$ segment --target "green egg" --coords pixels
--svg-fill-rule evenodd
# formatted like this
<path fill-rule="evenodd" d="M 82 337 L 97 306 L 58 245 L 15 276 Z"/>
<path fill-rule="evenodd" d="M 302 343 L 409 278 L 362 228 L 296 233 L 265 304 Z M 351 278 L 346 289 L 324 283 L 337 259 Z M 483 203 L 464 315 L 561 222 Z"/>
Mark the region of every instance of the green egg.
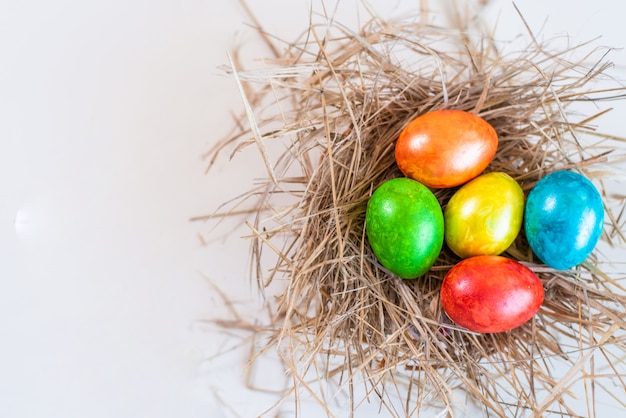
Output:
<path fill-rule="evenodd" d="M 413 279 L 426 273 L 435 262 L 441 251 L 444 238 L 444 220 L 441 206 L 431 191 L 421 183 L 408 178 L 396 178 L 385 182 L 376 189 L 369 200 L 366 212 L 366 232 L 371 248 L 381 264 L 391 272 L 404 279 Z"/>

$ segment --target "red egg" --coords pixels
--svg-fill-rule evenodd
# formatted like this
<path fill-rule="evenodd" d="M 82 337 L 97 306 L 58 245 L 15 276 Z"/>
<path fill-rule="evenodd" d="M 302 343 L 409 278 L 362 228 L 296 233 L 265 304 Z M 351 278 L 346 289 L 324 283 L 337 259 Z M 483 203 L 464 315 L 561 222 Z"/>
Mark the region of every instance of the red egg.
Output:
<path fill-rule="evenodd" d="M 495 130 L 488 122 L 476 115 L 460 110 L 437 110 L 421 115 L 410 122 L 400 134 L 395 147 L 395 157 L 398 166 L 405 176 L 412 178 L 432 188 L 448 188 L 463 184 L 481 174 L 495 156 L 498 140 Z"/>
<path fill-rule="evenodd" d="M 495 333 L 510 330 L 523 324 L 532 318 L 539 309 L 544 299 L 544 291 L 541 281 L 529 268 L 514 260 L 499 256 L 476 256 L 465 259 L 454 266 L 445 276 L 441 290 L 440 299 L 444 310 L 450 319 L 460 326 L 475 332 L 486 333 Z"/>

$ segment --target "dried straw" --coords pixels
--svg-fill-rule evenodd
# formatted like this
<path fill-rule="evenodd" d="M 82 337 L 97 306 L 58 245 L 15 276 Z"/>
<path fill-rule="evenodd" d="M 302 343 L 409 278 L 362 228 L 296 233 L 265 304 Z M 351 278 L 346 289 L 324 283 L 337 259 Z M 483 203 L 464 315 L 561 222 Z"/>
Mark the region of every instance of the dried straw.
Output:
<path fill-rule="evenodd" d="M 608 220 L 602 240 L 611 244 L 623 244 L 623 197 L 606 194 L 600 175 L 608 171 L 619 138 L 595 132 L 595 124 L 603 101 L 624 99 L 625 88 L 593 89 L 594 80 L 607 80 L 611 64 L 605 61 L 604 52 L 587 44 L 554 52 L 531 35 L 527 48 L 510 54 L 501 53 L 491 35 L 478 30 L 459 17 L 456 28 L 434 27 L 422 22 L 387 21 L 375 16 L 356 33 L 333 20 L 311 25 L 298 41 L 286 44 L 260 31 L 278 54 L 265 70 L 243 71 L 235 54 L 230 65 L 245 105 L 245 115 L 237 121 L 239 130 L 208 153 L 214 162 L 224 150 L 256 145 L 268 176 L 246 195 L 235 201 L 237 206 L 248 204 L 255 279 L 261 289 L 274 286 L 279 296 L 265 300 L 271 315 L 267 341 L 258 356 L 277 351 L 292 382 L 283 397 L 298 400 L 304 390 L 333 416 L 323 385 L 333 382 L 348 393 L 351 414 L 364 402 L 378 401 L 386 416 L 411 416 L 432 405 L 451 417 L 460 404 L 475 403 L 488 416 L 594 415 L 596 398 L 604 391 L 625 407 L 626 291 L 620 273 L 604 273 L 596 255 L 571 271 L 555 271 L 537 262 L 522 233 L 504 255 L 528 264 L 540 277 L 546 290 L 545 303 L 532 321 L 510 332 L 479 335 L 454 326 L 441 310 L 438 293 L 443 276 L 459 259 L 445 247 L 431 272 L 416 280 L 402 280 L 389 273 L 376 260 L 364 235 L 364 213 L 371 191 L 383 181 L 401 175 L 394 161 L 394 143 L 400 131 L 415 116 L 434 109 L 454 108 L 476 113 L 492 124 L 499 135 L 499 151 L 487 171 L 505 171 L 515 178 L 527 193 L 541 177 L 557 169 L 574 169 L 592 178 L 604 193 Z M 577 105 L 590 103 L 596 106 L 592 115 L 576 114 Z M 570 405 L 573 395 L 583 396 L 586 406 L 582 412 Z M 455 190 L 434 190 L 443 207 Z M 568 363 L 568 371 L 560 377 L 554 373 L 554 361 Z M 589 49 L 573 63 L 568 58 Z M 584 387 L 584 394 L 574 394 L 573 387 Z M 602 371 L 594 364 L 606 363 Z"/>

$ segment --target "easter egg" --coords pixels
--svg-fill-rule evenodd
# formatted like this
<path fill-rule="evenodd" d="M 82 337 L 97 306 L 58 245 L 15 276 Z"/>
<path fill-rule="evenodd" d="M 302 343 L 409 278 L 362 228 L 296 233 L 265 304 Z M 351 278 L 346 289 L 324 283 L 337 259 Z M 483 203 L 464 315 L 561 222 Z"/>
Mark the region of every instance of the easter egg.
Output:
<path fill-rule="evenodd" d="M 480 175 L 464 185 L 454 193 L 447 204 L 444 213 L 445 235 L 445 242 L 452 251 L 462 258 L 479 255 L 498 255 L 504 251 L 513 243 L 521 228 L 523 220 L 524 202 L 524 194 L 518 183 L 506 173 L 493 172 Z"/>
<path fill-rule="evenodd" d="M 544 299 L 544 291 L 541 281 L 529 268 L 514 260 L 499 256 L 487 256 L 471 257 L 463 260 L 450 269 L 443 281 L 440 296 L 442 307 L 450 319 L 458 325 L 475 332 L 484 333 L 493 333 L 502 332 L 516 328 L 531 319 L 539 309 Z"/>
<path fill-rule="evenodd" d="M 498 139 L 495 130 L 488 122 L 476 115 L 460 110 L 436 110 L 419 116 L 410 122 L 400 134 L 395 146 L 395 157 L 397 165 L 405 176 L 412 178 L 432 188 L 447 188 L 461 185 L 480 174 L 492 160 L 497 149 Z"/>
<path fill-rule="evenodd" d="M 380 185 L 373 193 L 368 202 L 366 213 L 366 233 L 372 250 L 382 265 L 401 278 L 410 279 L 420 276 L 427 272 L 437 259 L 443 244 L 443 214 L 439 202 L 430 190 L 419 182 L 406 178 L 395 178 Z"/>
<path fill-rule="evenodd" d="M 556 269 L 563 270 L 578 265 L 588 257 L 595 247 L 602 233 L 604 218 L 603 203 L 599 192 L 591 182 L 580 174 L 570 171 L 556 171 L 542 178 L 530 192 L 526 203 L 524 225 L 524 230 L 530 246 L 537 257 L 547 265 Z"/>

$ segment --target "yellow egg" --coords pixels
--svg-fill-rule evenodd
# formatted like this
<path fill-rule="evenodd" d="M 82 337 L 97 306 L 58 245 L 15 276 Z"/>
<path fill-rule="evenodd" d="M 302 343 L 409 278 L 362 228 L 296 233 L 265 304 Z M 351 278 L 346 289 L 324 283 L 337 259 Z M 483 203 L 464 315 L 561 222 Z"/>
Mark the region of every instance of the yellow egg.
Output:
<path fill-rule="evenodd" d="M 480 255 L 497 255 L 505 251 L 513 242 L 517 236 L 522 225 L 524 208 L 524 194 L 518 183 L 507 174 L 499 172 L 493 172 L 486 174 L 480 175 L 460 188 L 450 199 L 444 212 L 445 234 L 445 241 L 449 248 L 459 256 L 463 258 Z"/>

